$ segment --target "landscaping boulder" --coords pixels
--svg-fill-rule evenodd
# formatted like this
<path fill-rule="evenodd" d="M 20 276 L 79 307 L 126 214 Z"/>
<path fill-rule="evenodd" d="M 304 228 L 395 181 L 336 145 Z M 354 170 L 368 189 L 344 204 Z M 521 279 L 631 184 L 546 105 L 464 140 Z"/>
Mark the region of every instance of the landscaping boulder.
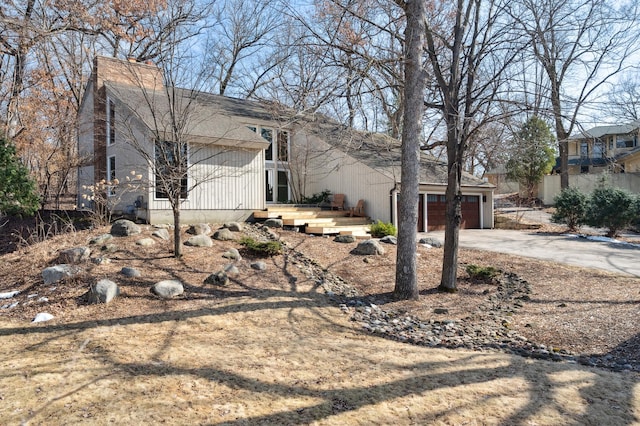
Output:
<path fill-rule="evenodd" d="M 45 322 L 50 320 L 54 318 L 55 317 L 51 314 L 44 312 L 36 314 L 36 315 L 32 321 L 34 323 L 41 322 Z"/>
<path fill-rule="evenodd" d="M 366 240 L 359 243 L 351 252 L 352 254 L 359 255 L 381 255 L 385 253 L 384 249 L 378 241 L 373 239 L 369 240 Z"/>
<path fill-rule="evenodd" d="M 64 264 L 75 264 L 80 263 L 89 259 L 91 251 L 88 247 L 81 246 L 64 250 L 59 253 L 58 261 Z"/>
<path fill-rule="evenodd" d="M 63 280 L 75 276 L 79 272 L 78 269 L 71 265 L 67 264 L 61 264 L 46 268 L 42 271 L 42 275 L 45 285 L 49 285 Z"/>
<path fill-rule="evenodd" d="M 140 234 L 141 233 L 141 229 L 138 225 L 133 222 L 129 220 L 124 219 L 120 219 L 113 223 L 110 233 L 111 235 L 121 237 Z"/>
<path fill-rule="evenodd" d="M 264 225 L 265 226 L 269 228 L 281 228 L 283 227 L 283 223 L 282 219 L 272 219 L 274 218 L 265 220 Z"/>
<path fill-rule="evenodd" d="M 136 245 L 138 245 L 144 247 L 149 247 L 154 245 L 155 243 L 155 241 L 151 238 L 144 238 L 137 241 L 136 240 Z"/>
<path fill-rule="evenodd" d="M 188 246 L 201 247 L 211 247 L 213 246 L 213 242 L 209 236 L 205 234 L 200 234 L 189 238 L 184 244 Z"/>
<path fill-rule="evenodd" d="M 211 229 L 209 225 L 205 223 L 197 223 L 199 224 L 194 224 L 189 227 L 187 231 L 187 233 L 194 235 L 201 235 L 205 234 L 207 235 L 211 233 Z"/>
<path fill-rule="evenodd" d="M 227 273 L 223 271 L 219 271 L 219 272 L 212 274 L 204 280 L 204 283 L 219 286 L 225 286 L 227 285 L 229 280 L 228 279 Z"/>
<path fill-rule="evenodd" d="M 233 264 L 229 264 L 224 267 L 224 272 L 228 274 L 232 274 L 235 275 L 239 274 L 239 271 L 237 267 Z"/>
<path fill-rule="evenodd" d="M 157 283 L 152 286 L 151 292 L 156 295 L 163 298 L 171 298 L 180 295 L 184 293 L 184 289 L 183 285 L 180 281 L 174 280 L 165 280 Z"/>
<path fill-rule="evenodd" d="M 213 234 L 213 238 L 216 240 L 226 241 L 229 240 L 235 240 L 235 236 L 233 234 L 230 230 L 226 228 L 223 228 L 218 230 Z"/>
<path fill-rule="evenodd" d="M 223 253 L 222 257 L 225 258 L 235 260 L 241 260 L 242 258 L 238 250 L 234 248 L 232 248 L 227 251 L 228 252 Z"/>
<path fill-rule="evenodd" d="M 170 237 L 169 232 L 166 228 L 156 229 L 152 234 L 152 236 L 158 238 L 162 240 L 169 240 Z"/>
<path fill-rule="evenodd" d="M 138 269 L 131 267 L 123 267 L 120 272 L 123 275 L 127 277 L 140 277 L 141 275 L 140 271 Z"/>
<path fill-rule="evenodd" d="M 116 297 L 120 292 L 118 285 L 114 282 L 107 279 L 103 279 L 91 285 L 88 295 L 88 302 L 92 304 L 104 303 L 108 303 Z"/>
<path fill-rule="evenodd" d="M 352 243 L 356 242 L 356 237 L 352 235 L 339 235 L 334 238 L 335 243 L 336 242 L 341 243 Z"/>
<path fill-rule="evenodd" d="M 112 239 L 113 237 L 112 235 L 107 233 L 108 234 L 103 234 L 95 237 L 90 240 L 88 244 L 94 245 L 92 244 L 99 245 L 103 245 L 108 241 Z"/>
<path fill-rule="evenodd" d="M 388 235 L 380 239 L 380 242 L 393 245 L 397 245 L 397 238 L 394 236 Z"/>
<path fill-rule="evenodd" d="M 105 252 L 112 253 L 117 252 L 119 249 L 117 245 L 110 243 L 109 244 L 103 245 L 101 248 L 101 250 Z"/>
<path fill-rule="evenodd" d="M 240 232 L 243 230 L 243 226 L 241 223 L 237 222 L 227 222 L 229 223 L 224 223 L 223 228 L 229 229 L 231 231 L 236 232 Z"/>
<path fill-rule="evenodd" d="M 255 262 L 250 264 L 251 268 L 256 269 L 254 270 L 262 271 L 266 270 L 267 266 L 265 262 L 259 261 Z"/>
<path fill-rule="evenodd" d="M 441 241 L 436 238 L 430 237 L 424 237 L 419 240 L 419 244 L 423 244 L 438 248 L 442 247 L 442 245 Z"/>

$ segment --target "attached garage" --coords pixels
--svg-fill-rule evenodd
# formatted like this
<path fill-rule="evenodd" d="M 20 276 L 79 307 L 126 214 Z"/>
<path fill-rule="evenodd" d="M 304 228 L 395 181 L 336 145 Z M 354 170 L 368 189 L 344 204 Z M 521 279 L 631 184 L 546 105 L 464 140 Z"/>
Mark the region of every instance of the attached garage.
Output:
<path fill-rule="evenodd" d="M 419 217 L 418 232 L 441 230 L 445 229 L 446 219 L 446 197 L 442 194 L 420 194 L 419 205 Z M 463 195 L 461 208 L 462 212 L 462 220 L 461 229 L 477 229 L 481 228 L 481 216 L 480 212 L 481 206 L 481 197 L 478 195 Z M 426 198 L 426 206 L 423 204 Z M 426 215 L 426 224 L 424 219 Z"/>

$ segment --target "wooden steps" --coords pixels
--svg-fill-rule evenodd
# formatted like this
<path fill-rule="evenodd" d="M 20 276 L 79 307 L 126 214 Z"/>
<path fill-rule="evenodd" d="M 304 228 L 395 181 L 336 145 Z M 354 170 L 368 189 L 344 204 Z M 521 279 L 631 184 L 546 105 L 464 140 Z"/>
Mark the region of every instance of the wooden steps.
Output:
<path fill-rule="evenodd" d="M 315 207 L 306 207 L 282 205 L 274 205 L 260 211 L 254 211 L 254 219 L 282 219 L 284 226 L 304 227 L 304 232 L 311 234 L 347 234 L 354 235 L 359 238 L 367 237 L 369 232 L 371 220 L 367 217 L 349 217 L 349 210 L 325 210 Z"/>

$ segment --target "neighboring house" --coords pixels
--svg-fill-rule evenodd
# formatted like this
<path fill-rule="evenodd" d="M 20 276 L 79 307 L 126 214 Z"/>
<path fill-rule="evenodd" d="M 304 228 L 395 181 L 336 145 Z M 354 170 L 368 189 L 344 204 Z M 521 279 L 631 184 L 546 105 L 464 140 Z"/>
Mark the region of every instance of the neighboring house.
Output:
<path fill-rule="evenodd" d="M 614 173 L 635 172 L 640 172 L 640 146 L 638 139 L 640 128 L 640 122 L 635 122 L 622 125 L 598 126 L 572 136 L 568 141 L 569 167 L 569 174 L 594 173 L 610 172 Z M 560 167 L 559 163 L 555 167 L 556 172 Z"/>
<path fill-rule="evenodd" d="M 181 134 L 187 145 L 190 172 L 184 183 L 186 197 L 180 206 L 183 223 L 243 220 L 272 204 L 289 202 L 327 190 L 346 195 L 346 206 L 355 206 L 359 199 L 365 200 L 365 212 L 374 220 L 396 223 L 398 194 L 400 189 L 400 142 L 385 135 L 361 132 L 346 127 L 320 114 L 297 114 L 274 104 L 243 100 L 188 90 L 163 87 L 160 70 L 155 66 L 102 57 L 98 57 L 80 109 L 79 152 L 91 161 L 79 169 L 79 205 L 82 201 L 83 187 L 104 180 L 123 180 L 131 174 L 139 174 L 147 184 L 130 193 L 111 194 L 118 210 L 135 212 L 138 217 L 150 223 L 167 223 L 172 221 L 170 204 L 155 185 L 154 150 L 157 144 L 170 143 L 171 110 L 181 105 Z M 447 165 L 422 152 L 419 207 L 419 231 L 441 229 L 444 224 L 444 199 L 447 177 Z M 463 226 L 470 228 L 493 228 L 493 185 L 465 173 L 462 179 Z M 169 103 L 167 91 L 173 94 Z"/>

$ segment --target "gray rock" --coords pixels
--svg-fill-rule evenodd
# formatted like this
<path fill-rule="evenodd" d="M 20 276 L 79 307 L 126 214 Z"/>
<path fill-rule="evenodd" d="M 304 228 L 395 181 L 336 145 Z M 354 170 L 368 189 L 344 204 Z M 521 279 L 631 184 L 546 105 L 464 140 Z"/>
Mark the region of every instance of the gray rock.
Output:
<path fill-rule="evenodd" d="M 419 244 L 426 244 L 436 248 L 440 248 L 443 246 L 442 245 L 441 241 L 436 238 L 430 237 L 424 237 L 419 240 Z"/>
<path fill-rule="evenodd" d="M 162 240 L 169 240 L 170 236 L 168 230 L 165 228 L 161 228 L 156 230 L 152 233 L 152 236 L 158 238 Z"/>
<path fill-rule="evenodd" d="M 138 269 L 131 267 L 123 267 L 120 272 L 122 274 L 126 276 L 127 277 L 140 277 L 141 275 L 140 271 Z"/>
<path fill-rule="evenodd" d="M 67 264 L 61 264 L 46 268 L 42 271 L 42 275 L 45 285 L 49 285 L 77 275 L 78 269 L 71 265 Z"/>
<path fill-rule="evenodd" d="M 227 251 L 228 252 L 223 253 L 222 257 L 225 258 L 235 260 L 241 260 L 242 258 L 238 250 L 234 248 L 232 248 Z"/>
<path fill-rule="evenodd" d="M 129 220 L 123 219 L 115 221 L 110 230 L 111 235 L 120 237 L 141 234 L 141 229 L 138 225 L 133 222 Z"/>
<path fill-rule="evenodd" d="M 268 219 L 264 221 L 264 226 L 271 228 L 281 228 L 283 227 L 283 223 L 282 219 Z"/>
<path fill-rule="evenodd" d="M 114 282 L 107 279 L 103 279 L 91 285 L 88 295 L 88 299 L 89 303 L 93 304 L 104 303 L 108 303 L 116 297 L 120 292 L 118 285 Z"/>
<path fill-rule="evenodd" d="M 389 235 L 380 239 L 380 242 L 388 244 L 397 245 L 397 238 L 394 236 Z"/>
<path fill-rule="evenodd" d="M 113 244 L 106 244 L 101 247 L 101 250 L 109 253 L 113 253 L 118 251 L 119 249 L 117 245 Z"/>
<path fill-rule="evenodd" d="M 152 286 L 151 292 L 156 295 L 163 298 L 171 298 L 180 295 L 184 293 L 184 289 L 183 285 L 180 281 L 174 280 L 165 280 L 157 283 Z"/>
<path fill-rule="evenodd" d="M 233 264 L 229 264 L 224 267 L 224 272 L 228 274 L 232 274 L 236 275 L 239 274 L 239 271 L 237 267 Z"/>
<path fill-rule="evenodd" d="M 356 242 L 356 237 L 352 235 L 339 235 L 334 238 L 335 243 L 336 242 L 341 243 L 352 243 Z"/>
<path fill-rule="evenodd" d="M 151 238 L 144 238 L 136 241 L 136 245 L 147 247 L 153 246 L 155 243 L 155 241 Z"/>
<path fill-rule="evenodd" d="M 41 322 L 45 322 L 54 319 L 54 316 L 48 313 L 44 312 L 36 314 L 36 315 L 32 321 L 34 323 Z"/>
<path fill-rule="evenodd" d="M 241 223 L 237 222 L 227 222 L 229 223 L 224 223 L 223 228 L 229 229 L 231 231 L 236 232 L 240 232 L 243 230 L 243 226 Z"/>
<path fill-rule="evenodd" d="M 373 239 L 371 240 L 366 240 L 359 243 L 351 252 L 352 254 L 359 255 L 381 255 L 385 253 L 384 249 L 378 241 Z"/>
<path fill-rule="evenodd" d="M 100 257 L 95 257 L 90 259 L 90 261 L 94 264 L 98 265 L 102 265 L 111 263 L 111 259 L 104 257 L 98 256 Z"/>
<path fill-rule="evenodd" d="M 204 283 L 219 286 L 226 286 L 228 283 L 228 278 L 227 273 L 223 271 L 219 271 L 219 272 L 212 274 L 204 280 Z"/>
<path fill-rule="evenodd" d="M 211 247 L 213 246 L 213 242 L 209 236 L 205 234 L 200 234 L 189 238 L 184 244 L 188 246 L 201 247 Z"/>
<path fill-rule="evenodd" d="M 225 228 L 216 231 L 213 235 L 213 239 L 222 241 L 235 240 L 235 236 L 233 234 L 229 229 Z"/>
<path fill-rule="evenodd" d="M 260 261 L 252 263 L 251 263 L 250 267 L 256 270 L 262 271 L 266 270 L 267 266 L 265 262 Z"/>
<path fill-rule="evenodd" d="M 95 237 L 90 240 L 88 244 L 94 245 L 92 244 L 98 245 L 102 245 L 113 238 L 113 236 L 112 235 L 107 233 L 108 234 L 103 234 Z"/>
<path fill-rule="evenodd" d="M 205 234 L 207 235 L 211 233 L 211 229 L 209 225 L 205 223 L 197 223 L 199 224 L 194 224 L 189 227 L 187 231 L 187 233 L 194 235 L 201 235 Z"/>
<path fill-rule="evenodd" d="M 81 246 L 64 250 L 60 253 L 58 259 L 60 263 L 67 264 L 75 264 L 80 263 L 89 259 L 91 251 L 88 247 Z"/>

